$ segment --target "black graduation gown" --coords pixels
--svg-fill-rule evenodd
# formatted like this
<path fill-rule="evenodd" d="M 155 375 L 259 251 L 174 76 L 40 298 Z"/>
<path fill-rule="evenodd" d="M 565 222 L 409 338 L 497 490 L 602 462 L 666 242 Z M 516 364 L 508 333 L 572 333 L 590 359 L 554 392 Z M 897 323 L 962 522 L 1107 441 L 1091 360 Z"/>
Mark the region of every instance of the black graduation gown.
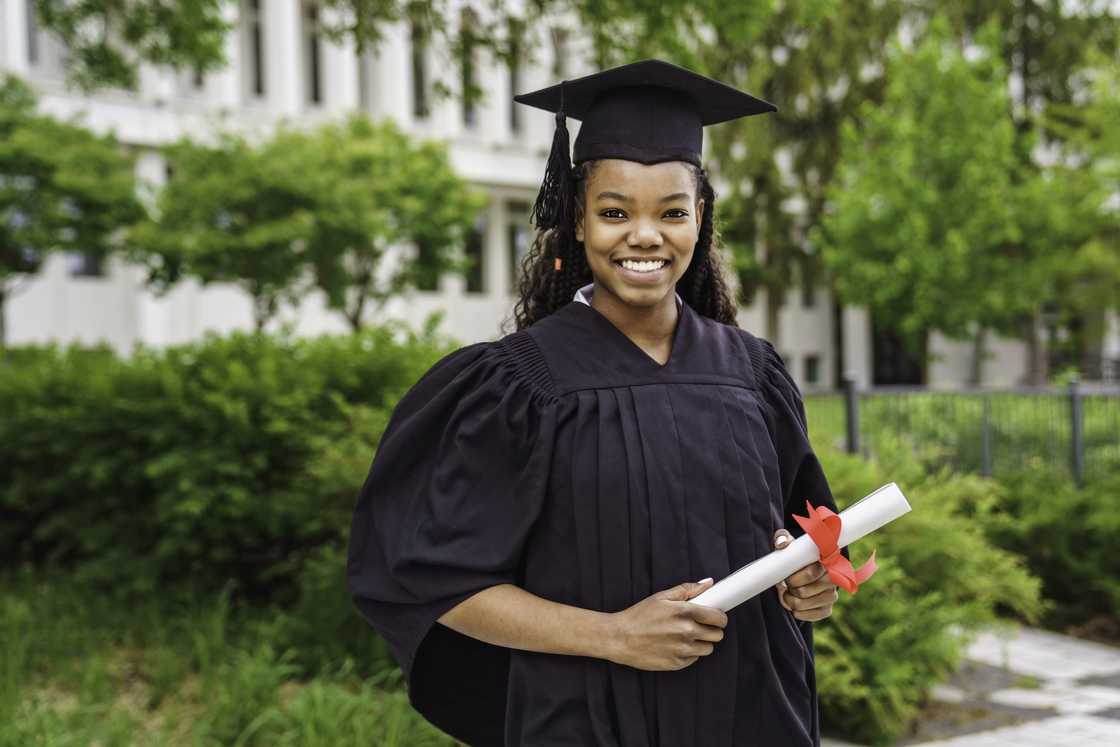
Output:
<path fill-rule="evenodd" d="M 407 678 L 411 704 L 435 725 L 469 745 L 609 745 L 814 747 L 820 743 L 811 623 L 798 620 L 782 607 L 773 588 L 731 610 L 727 627 L 712 653 L 679 671 L 645 671 L 591 657 L 530 652 L 487 644 L 439 624 L 436 618 L 473 594 L 496 583 L 513 583 L 549 600 L 601 611 L 618 611 L 680 582 L 722 577 L 773 549 L 773 532 L 784 525 L 795 537 L 804 534 L 791 513 L 805 514 L 805 501 L 838 510 L 820 465 L 809 444 L 801 395 L 772 345 L 744 330 L 715 322 L 683 303 L 668 362 L 660 365 L 592 306 L 573 301 L 526 330 L 459 348 L 436 363 L 399 401 L 379 445 L 353 514 L 347 572 L 349 592 L 366 620 L 385 638 Z"/>

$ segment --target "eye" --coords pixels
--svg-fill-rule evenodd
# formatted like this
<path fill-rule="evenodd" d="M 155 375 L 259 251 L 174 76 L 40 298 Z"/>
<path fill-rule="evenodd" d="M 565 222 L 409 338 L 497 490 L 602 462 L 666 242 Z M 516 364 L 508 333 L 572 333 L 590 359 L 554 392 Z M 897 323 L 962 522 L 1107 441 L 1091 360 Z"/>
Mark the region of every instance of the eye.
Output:
<path fill-rule="evenodd" d="M 617 208 L 608 208 L 600 212 L 601 217 L 612 218 L 619 218 L 617 219 L 625 218 L 623 211 Z M 612 215 L 611 213 L 614 213 L 618 215 Z"/>
<path fill-rule="evenodd" d="M 683 218 L 688 216 L 688 212 L 685 210 L 677 208 L 670 210 L 666 212 L 666 216 L 672 218 Z"/>

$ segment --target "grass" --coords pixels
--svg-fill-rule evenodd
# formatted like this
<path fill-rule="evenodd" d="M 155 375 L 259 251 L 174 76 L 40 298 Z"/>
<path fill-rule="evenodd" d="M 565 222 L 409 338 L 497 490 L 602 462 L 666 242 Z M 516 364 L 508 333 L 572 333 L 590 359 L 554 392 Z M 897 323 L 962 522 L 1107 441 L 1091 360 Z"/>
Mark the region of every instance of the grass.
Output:
<path fill-rule="evenodd" d="M 295 651 L 268 637 L 269 621 L 279 611 L 242 608 L 232 603 L 228 590 L 216 596 L 179 591 L 160 597 L 123 604 L 98 591 L 81 587 L 62 576 L 24 569 L 0 579 L 0 635 L 4 642 L 0 662 L 0 747 L 101 745 L 286 746 L 317 747 L 378 744 L 386 747 L 455 745 L 455 741 L 426 722 L 412 710 L 395 667 L 364 678 L 355 674 L 354 661 L 347 659 L 307 677 L 293 660 Z"/>

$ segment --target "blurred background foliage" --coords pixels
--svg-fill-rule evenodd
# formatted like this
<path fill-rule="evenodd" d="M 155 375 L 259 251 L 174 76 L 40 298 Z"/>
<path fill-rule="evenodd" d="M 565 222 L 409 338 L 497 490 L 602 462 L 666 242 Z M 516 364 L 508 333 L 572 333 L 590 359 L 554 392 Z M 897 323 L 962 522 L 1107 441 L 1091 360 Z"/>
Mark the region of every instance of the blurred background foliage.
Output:
<path fill-rule="evenodd" d="M 648 3 L 619 0 L 535 0 L 523 4 L 465 3 L 486 25 L 459 24 L 460 13 L 441 0 L 325 0 L 324 34 L 375 49 L 386 24 L 406 20 L 447 54 L 437 73 L 437 91 L 468 100 L 489 94 L 460 75 L 464 49 L 530 64 L 540 52 L 525 29 L 552 18 L 567 19 L 586 40 L 591 63 L 606 66 L 656 54 L 778 103 L 778 113 L 709 127 L 707 162 L 719 193 L 719 230 L 732 255 L 744 303 L 765 289 L 765 336 L 782 349 L 781 306 L 804 275 L 830 284 L 837 305 L 859 301 L 925 365 L 925 341 L 932 330 L 972 342 L 978 372 L 990 332 L 1023 339 L 1030 349 L 1029 384 L 1045 385 L 1054 359 L 1090 367 L 1099 356 L 1106 310 L 1115 307 L 1120 278 L 1120 207 L 1112 197 L 1120 187 L 1120 145 L 1111 124 L 1120 110 L 1120 17 L 1110 2 L 1057 3 L 1034 0 L 768 0 L 729 5 L 705 0 Z M 332 306 L 360 327 L 362 310 L 441 270 L 461 270 L 444 249 L 468 230 L 472 199 L 443 166 L 439 153 L 408 147 L 391 128 L 351 122 L 305 137 L 289 131 L 257 150 L 234 140 L 168 149 L 181 166 L 160 206 L 138 221 L 132 243 L 146 255 L 157 287 L 185 274 L 240 283 L 257 299 L 258 325 L 310 281 L 324 290 Z M 67 71 L 83 90 L 134 86 L 140 61 L 208 71 L 226 64 L 220 44 L 228 8 L 216 0 L 180 0 L 174 19 L 161 0 L 131 2 L 33 0 L 44 25 L 72 46 Z M 65 185 L 57 166 L 31 173 L 23 160 L 0 148 L 0 206 L 20 193 L 9 185 Z M 385 245 L 395 240 L 414 243 L 423 258 L 380 287 L 373 280 Z M 32 128 L 25 92 L 7 89 L 0 101 L 0 125 L 15 133 Z M 39 161 L 64 160 L 69 147 L 61 135 L 23 146 Z M 8 281 L 29 260 L 0 252 L 0 310 Z M 98 239 L 94 215 L 130 208 L 104 194 L 106 204 L 73 224 Z M 56 248 L 51 237 L 22 236 L 20 244 L 41 253 Z M 417 223 L 386 220 L 423 214 L 433 234 L 418 234 Z M 310 161 L 313 180 L 292 179 L 290 171 Z M 240 208 L 214 209 L 213 194 Z M 90 22 L 104 25 L 105 34 L 83 33 Z M 401 169 L 376 154 L 397 153 Z M 269 177 L 253 183 L 244 176 L 253 170 Z M 202 198 L 196 210 L 181 204 L 188 197 Z M 254 163 L 276 163 L 276 169 L 252 169 Z M 125 251 L 118 235 L 109 247 Z M 232 228 L 225 243 L 214 235 Z"/>

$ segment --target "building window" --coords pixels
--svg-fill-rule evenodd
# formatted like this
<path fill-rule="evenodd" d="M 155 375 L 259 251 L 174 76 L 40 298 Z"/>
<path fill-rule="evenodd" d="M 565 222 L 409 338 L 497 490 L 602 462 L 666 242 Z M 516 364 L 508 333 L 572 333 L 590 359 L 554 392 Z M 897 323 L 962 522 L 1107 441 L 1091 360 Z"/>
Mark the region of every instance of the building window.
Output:
<path fill-rule="evenodd" d="M 507 204 L 507 239 L 510 267 L 509 279 L 511 291 L 515 293 L 519 283 L 521 274 L 521 264 L 530 247 L 530 232 L 529 217 L 530 207 L 528 203 L 517 201 L 512 201 Z"/>
<path fill-rule="evenodd" d="M 477 109 L 475 101 L 476 86 L 475 73 L 475 37 L 477 26 L 477 19 L 472 9 L 466 7 L 461 14 L 460 39 L 460 64 L 462 99 L 462 119 L 464 126 L 473 127 L 477 124 Z"/>
<path fill-rule="evenodd" d="M 481 215 L 468 235 L 465 250 L 465 256 L 469 259 L 471 264 L 466 273 L 466 291 L 470 293 L 485 293 L 485 246 L 486 220 Z"/>
<path fill-rule="evenodd" d="M 807 385 L 814 385 L 819 384 L 819 356 L 815 354 L 810 354 L 805 356 L 804 360 L 805 370 L 805 380 Z"/>
<path fill-rule="evenodd" d="M 65 255 L 68 274 L 75 277 L 100 277 L 104 275 L 103 262 L 100 256 L 78 251 L 66 251 Z"/>
<path fill-rule="evenodd" d="M 27 49 L 28 61 L 30 65 L 36 65 L 40 59 L 39 44 L 39 34 L 35 4 L 34 0 L 26 0 L 26 23 Z"/>
<path fill-rule="evenodd" d="M 319 15 L 319 7 L 314 4 L 307 4 L 304 9 L 303 38 L 305 97 L 307 103 L 317 105 L 322 103 L 322 56 L 321 29 Z"/>
<path fill-rule="evenodd" d="M 801 275 L 801 302 L 803 307 L 808 308 L 814 307 L 816 302 L 816 290 L 815 273 L 812 259 L 805 259 L 800 263 Z"/>
<path fill-rule="evenodd" d="M 243 28 L 243 59 L 245 60 L 243 82 L 246 99 L 257 98 L 264 96 L 266 88 L 264 65 L 263 12 L 260 5 L 260 0 L 246 0 L 242 7 L 244 16 Z"/>
<path fill-rule="evenodd" d="M 413 22 L 410 35 L 411 51 L 413 114 L 418 119 L 427 118 L 430 112 L 428 93 L 427 46 L 428 44 L 427 33 L 419 24 Z"/>
<path fill-rule="evenodd" d="M 552 77 L 557 80 L 564 79 L 568 71 L 568 45 L 569 33 L 567 29 L 556 27 L 552 27 L 551 31 L 552 53 Z"/>

